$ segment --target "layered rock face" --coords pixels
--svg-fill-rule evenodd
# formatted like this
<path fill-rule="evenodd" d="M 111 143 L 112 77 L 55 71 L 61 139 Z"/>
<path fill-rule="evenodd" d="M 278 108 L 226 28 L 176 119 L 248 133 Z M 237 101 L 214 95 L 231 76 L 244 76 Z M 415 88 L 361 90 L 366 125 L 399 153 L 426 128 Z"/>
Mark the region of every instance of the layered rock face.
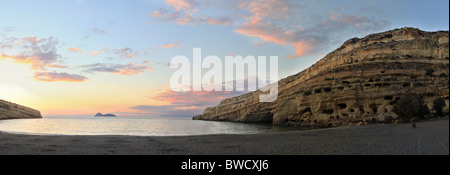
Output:
<path fill-rule="evenodd" d="M 271 103 L 259 103 L 259 91 L 224 100 L 217 106 L 205 109 L 204 113 L 193 118 L 197 120 L 212 120 L 242 122 L 269 122 L 278 125 L 328 127 L 372 123 L 386 123 L 391 122 L 397 118 L 396 114 L 392 112 L 393 106 L 403 94 L 408 93 L 423 97 L 424 101 L 431 109 L 433 100 L 439 97 L 443 97 L 447 100 L 444 109 L 448 111 L 449 105 L 449 31 L 426 32 L 413 28 L 404 28 L 371 35 L 361 39 L 355 38 L 346 41 L 341 47 L 330 53 L 308 69 L 279 81 L 279 90 L 278 99 Z"/>
<path fill-rule="evenodd" d="M 42 118 L 41 114 L 39 111 L 23 106 L 13 103 L 5 101 L 0 99 L 0 120 L 5 119 L 17 119 L 36 118 Z"/>

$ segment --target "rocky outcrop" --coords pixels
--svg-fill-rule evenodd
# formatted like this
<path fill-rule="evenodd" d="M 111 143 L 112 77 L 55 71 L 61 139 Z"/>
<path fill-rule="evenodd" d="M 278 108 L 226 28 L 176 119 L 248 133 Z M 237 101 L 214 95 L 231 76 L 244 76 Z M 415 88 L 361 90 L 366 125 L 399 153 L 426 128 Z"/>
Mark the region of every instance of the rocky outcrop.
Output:
<path fill-rule="evenodd" d="M 5 119 L 17 119 L 36 118 L 42 118 L 41 113 L 38 111 L 34 109 L 32 109 L 28 107 L 23 106 L 13 103 L 5 101 L 0 99 L 0 120 Z"/>
<path fill-rule="evenodd" d="M 370 35 L 362 39 L 354 38 L 346 41 L 341 47 L 330 53 L 309 68 L 297 74 L 278 81 L 279 89 L 278 99 L 271 103 L 259 103 L 259 91 L 224 100 L 218 106 L 206 108 L 203 114 L 193 118 L 197 120 L 211 120 L 245 122 L 258 122 L 271 120 L 272 124 L 283 125 L 329 127 L 347 125 L 361 125 L 369 123 L 392 122 L 397 116 L 392 112 L 394 103 L 405 93 L 415 94 L 422 97 L 431 110 L 432 102 L 435 98 L 442 97 L 446 98 L 446 105 L 444 109 L 448 111 L 449 105 L 449 31 L 426 32 L 413 28 L 403 28 Z"/>

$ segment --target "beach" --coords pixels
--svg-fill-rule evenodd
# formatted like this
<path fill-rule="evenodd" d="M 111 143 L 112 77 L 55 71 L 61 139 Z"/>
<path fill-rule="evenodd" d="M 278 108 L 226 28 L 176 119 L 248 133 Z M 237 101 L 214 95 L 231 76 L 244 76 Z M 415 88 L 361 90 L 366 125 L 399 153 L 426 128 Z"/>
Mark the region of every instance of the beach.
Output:
<path fill-rule="evenodd" d="M 212 135 L 190 136 L 89 136 L 33 135 L 15 134 L 0 132 L 0 155 L 449 155 L 449 117 L 443 117 L 416 122 L 417 128 L 413 129 L 411 123 L 401 124 L 384 124 L 354 127 L 339 127 L 335 128 L 273 133 L 237 135 Z"/>

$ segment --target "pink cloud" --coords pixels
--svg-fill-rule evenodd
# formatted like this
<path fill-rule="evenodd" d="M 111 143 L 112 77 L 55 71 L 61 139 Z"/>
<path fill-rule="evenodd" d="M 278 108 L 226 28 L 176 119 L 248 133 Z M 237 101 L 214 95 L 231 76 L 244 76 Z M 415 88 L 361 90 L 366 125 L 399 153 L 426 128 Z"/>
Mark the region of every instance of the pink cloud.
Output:
<path fill-rule="evenodd" d="M 106 53 L 107 54 L 113 54 L 120 57 L 121 58 L 139 58 L 140 52 L 127 47 L 126 48 L 116 49 L 108 49 L 106 48 L 98 50 L 90 51 L 85 51 L 79 48 L 71 47 L 73 48 L 68 48 L 69 51 L 83 54 L 87 54 L 89 56 L 95 56 Z"/>
<path fill-rule="evenodd" d="M 72 48 L 68 48 L 69 51 L 83 54 L 88 54 L 88 56 L 95 56 L 100 54 L 105 53 L 105 51 L 109 50 L 107 49 L 101 49 L 98 51 L 83 51 L 82 49 L 73 47 Z"/>
<path fill-rule="evenodd" d="M 286 19 L 289 17 L 287 16 L 291 14 L 291 6 L 290 1 L 282 0 L 281 1 L 277 0 L 259 0 L 255 1 L 243 1 L 236 7 L 239 9 L 244 9 L 250 12 L 251 16 L 245 20 L 251 23 L 259 23 L 266 19 L 270 18 L 275 19 Z"/>
<path fill-rule="evenodd" d="M 91 51 L 89 54 L 89 56 L 95 56 L 101 53 L 99 52 L 101 51 Z"/>
<path fill-rule="evenodd" d="M 256 42 L 256 44 L 265 43 L 273 43 L 279 45 L 286 45 L 291 46 L 295 50 L 293 54 L 285 56 L 287 58 L 297 58 L 302 56 L 311 54 L 329 43 L 332 37 L 336 37 L 340 33 L 344 33 L 355 30 L 372 30 L 386 26 L 388 22 L 372 19 L 366 16 L 354 15 L 347 15 L 337 14 L 337 11 L 333 11 L 327 19 L 316 21 L 311 25 L 304 27 L 300 26 L 298 22 L 293 22 L 298 15 L 293 13 L 299 6 L 294 1 L 284 0 L 248 0 L 239 4 L 237 8 L 248 12 L 242 23 L 237 26 L 236 32 L 242 35 L 259 38 L 263 42 Z"/>
<path fill-rule="evenodd" d="M 158 46 L 159 48 L 163 48 L 167 49 L 176 48 L 180 46 L 181 45 L 178 41 L 178 43 L 173 43 L 175 44 L 170 43 Z"/>
<path fill-rule="evenodd" d="M 107 72 L 117 74 L 130 76 L 130 75 L 142 73 L 146 71 L 149 71 L 154 72 L 154 69 L 148 64 L 149 63 L 145 61 L 141 64 L 135 64 L 131 63 L 125 64 L 109 64 L 101 63 L 86 65 L 80 66 L 81 68 L 85 68 L 85 72 L 93 73 L 98 72 Z"/>
<path fill-rule="evenodd" d="M 135 50 L 131 49 L 127 47 L 128 48 L 118 49 L 113 49 L 114 53 L 122 58 L 138 58 L 139 56 L 139 52 Z"/>
<path fill-rule="evenodd" d="M 40 41 L 40 39 L 34 36 L 30 36 L 32 37 L 28 37 L 22 38 L 22 42 L 27 42 L 31 43 L 36 44 Z"/>
<path fill-rule="evenodd" d="M 84 53 L 83 52 L 81 49 L 77 48 L 69 48 L 68 50 L 72 52 Z"/>
<path fill-rule="evenodd" d="M 245 36 L 257 37 L 263 41 L 256 43 L 257 45 L 271 43 L 282 45 L 288 45 L 292 46 L 295 50 L 295 54 L 289 55 L 286 57 L 291 58 L 299 57 L 307 54 L 313 49 L 313 44 L 307 41 L 303 41 L 301 40 L 297 41 L 293 39 L 294 37 L 292 32 L 283 30 L 283 29 L 277 27 L 267 23 L 263 23 L 255 20 L 253 20 L 246 23 L 242 24 L 240 28 L 236 29 L 235 32 Z"/>
<path fill-rule="evenodd" d="M 261 0 L 257 1 L 245 1 L 238 5 L 238 9 L 239 8 L 246 10 L 250 13 L 250 16 L 245 19 L 245 22 L 240 25 L 241 26 L 234 31 L 242 35 L 247 36 L 257 37 L 263 41 L 255 43 L 259 45 L 262 43 L 273 43 L 281 45 L 292 45 L 295 49 L 295 54 L 289 55 L 285 57 L 289 58 L 293 58 L 302 56 L 308 53 L 312 49 L 311 43 L 306 42 L 308 41 L 295 40 L 292 32 L 281 27 L 274 25 L 271 20 L 288 20 L 288 16 L 291 15 L 292 11 L 291 6 L 288 1 L 266 0 Z"/>
<path fill-rule="evenodd" d="M 219 18 L 209 18 L 205 19 L 207 20 L 207 23 L 215 25 L 229 25 L 231 24 L 231 20 L 228 18 L 223 17 Z"/>
<path fill-rule="evenodd" d="M 148 13 L 152 18 L 174 23 L 179 25 L 198 24 L 207 24 L 228 25 L 233 26 L 235 32 L 245 36 L 258 38 L 261 41 L 252 41 L 255 45 L 269 44 L 284 45 L 293 49 L 293 53 L 285 55 L 286 58 L 298 58 L 306 55 L 317 54 L 321 54 L 316 52 L 321 51 L 333 44 L 332 41 L 345 36 L 354 36 L 355 32 L 361 32 L 365 33 L 386 27 L 388 23 L 382 20 L 377 20 L 369 16 L 353 14 L 338 14 L 344 11 L 342 8 L 330 10 L 330 13 L 317 12 L 318 14 L 311 18 L 315 14 L 309 12 L 304 14 L 299 12 L 301 9 L 310 7 L 303 3 L 291 0 L 254 0 L 232 1 L 221 1 L 213 0 L 209 1 L 193 0 L 167 0 L 166 4 L 170 7 Z M 213 10 L 227 15 L 215 17 L 207 16 L 201 12 L 209 10 Z M 230 7 L 224 10 L 224 6 Z"/>
<path fill-rule="evenodd" d="M 83 82 L 88 79 L 84 76 L 79 75 L 75 74 L 62 73 L 54 72 L 35 72 L 33 77 L 35 80 L 49 82 L 56 82 L 60 81 L 67 82 Z"/>
<path fill-rule="evenodd" d="M 64 65 L 59 65 L 51 63 L 53 61 L 49 61 L 43 60 L 43 57 L 50 58 L 54 55 L 52 55 L 50 54 L 46 56 L 45 54 L 43 55 L 30 56 L 16 55 L 10 55 L 2 54 L 1 56 L 0 54 L 0 59 L 12 59 L 15 63 L 28 64 L 32 66 L 30 68 L 33 70 L 47 70 L 48 67 L 53 68 L 64 68 L 68 67 Z"/>
<path fill-rule="evenodd" d="M 295 43 L 290 43 L 295 49 L 295 54 L 289 55 L 285 57 L 288 58 L 295 58 L 303 56 L 309 53 L 309 51 L 311 51 L 313 46 L 309 45 L 311 44 L 307 42 L 300 42 L 302 41 Z"/>
<path fill-rule="evenodd" d="M 47 70 L 47 68 L 64 68 L 68 66 L 60 65 L 62 60 L 60 55 L 56 53 L 58 49 L 56 49 L 59 44 L 58 40 L 54 38 L 38 38 L 33 36 L 31 37 L 26 37 L 19 39 L 15 38 L 11 39 L 5 39 L 6 44 L 0 44 L 0 59 L 12 59 L 15 63 L 28 64 L 32 70 Z"/>
<path fill-rule="evenodd" d="M 150 65 L 142 64 L 135 64 L 129 63 L 128 65 L 124 66 L 121 67 L 123 68 L 118 71 L 118 74 L 125 75 L 127 75 L 138 74 L 145 71 L 146 70 L 151 70 L 149 66 Z"/>
<path fill-rule="evenodd" d="M 166 4 L 172 8 L 170 9 L 163 9 L 155 11 L 150 11 L 148 15 L 155 19 L 157 19 L 168 22 L 174 23 L 179 25 L 198 24 L 203 24 L 224 25 L 230 25 L 230 18 L 225 16 L 217 17 L 213 17 L 199 14 L 198 12 L 200 11 L 198 7 L 203 5 L 194 0 L 166 0 Z"/>
<path fill-rule="evenodd" d="M 170 5 L 171 6 L 177 11 L 184 10 L 189 11 L 193 9 L 195 4 L 195 1 L 178 0 L 166 0 L 166 4 Z"/>

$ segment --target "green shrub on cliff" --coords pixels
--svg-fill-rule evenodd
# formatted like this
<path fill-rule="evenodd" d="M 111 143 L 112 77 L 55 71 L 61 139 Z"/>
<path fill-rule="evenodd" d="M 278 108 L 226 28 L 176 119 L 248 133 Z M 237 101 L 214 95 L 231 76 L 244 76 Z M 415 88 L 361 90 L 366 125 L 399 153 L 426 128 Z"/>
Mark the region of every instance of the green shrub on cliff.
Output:
<path fill-rule="evenodd" d="M 404 94 L 398 101 L 394 106 L 393 112 L 397 114 L 399 118 L 403 122 L 407 122 L 412 120 L 413 119 L 415 120 L 422 119 L 425 115 L 430 113 L 429 109 L 424 103 L 423 99 L 417 96 L 409 94 Z"/>
<path fill-rule="evenodd" d="M 443 112 L 442 114 L 443 107 L 445 106 L 445 99 L 441 97 L 436 99 L 433 102 L 433 110 L 435 110 L 437 116 L 442 116 Z"/>

